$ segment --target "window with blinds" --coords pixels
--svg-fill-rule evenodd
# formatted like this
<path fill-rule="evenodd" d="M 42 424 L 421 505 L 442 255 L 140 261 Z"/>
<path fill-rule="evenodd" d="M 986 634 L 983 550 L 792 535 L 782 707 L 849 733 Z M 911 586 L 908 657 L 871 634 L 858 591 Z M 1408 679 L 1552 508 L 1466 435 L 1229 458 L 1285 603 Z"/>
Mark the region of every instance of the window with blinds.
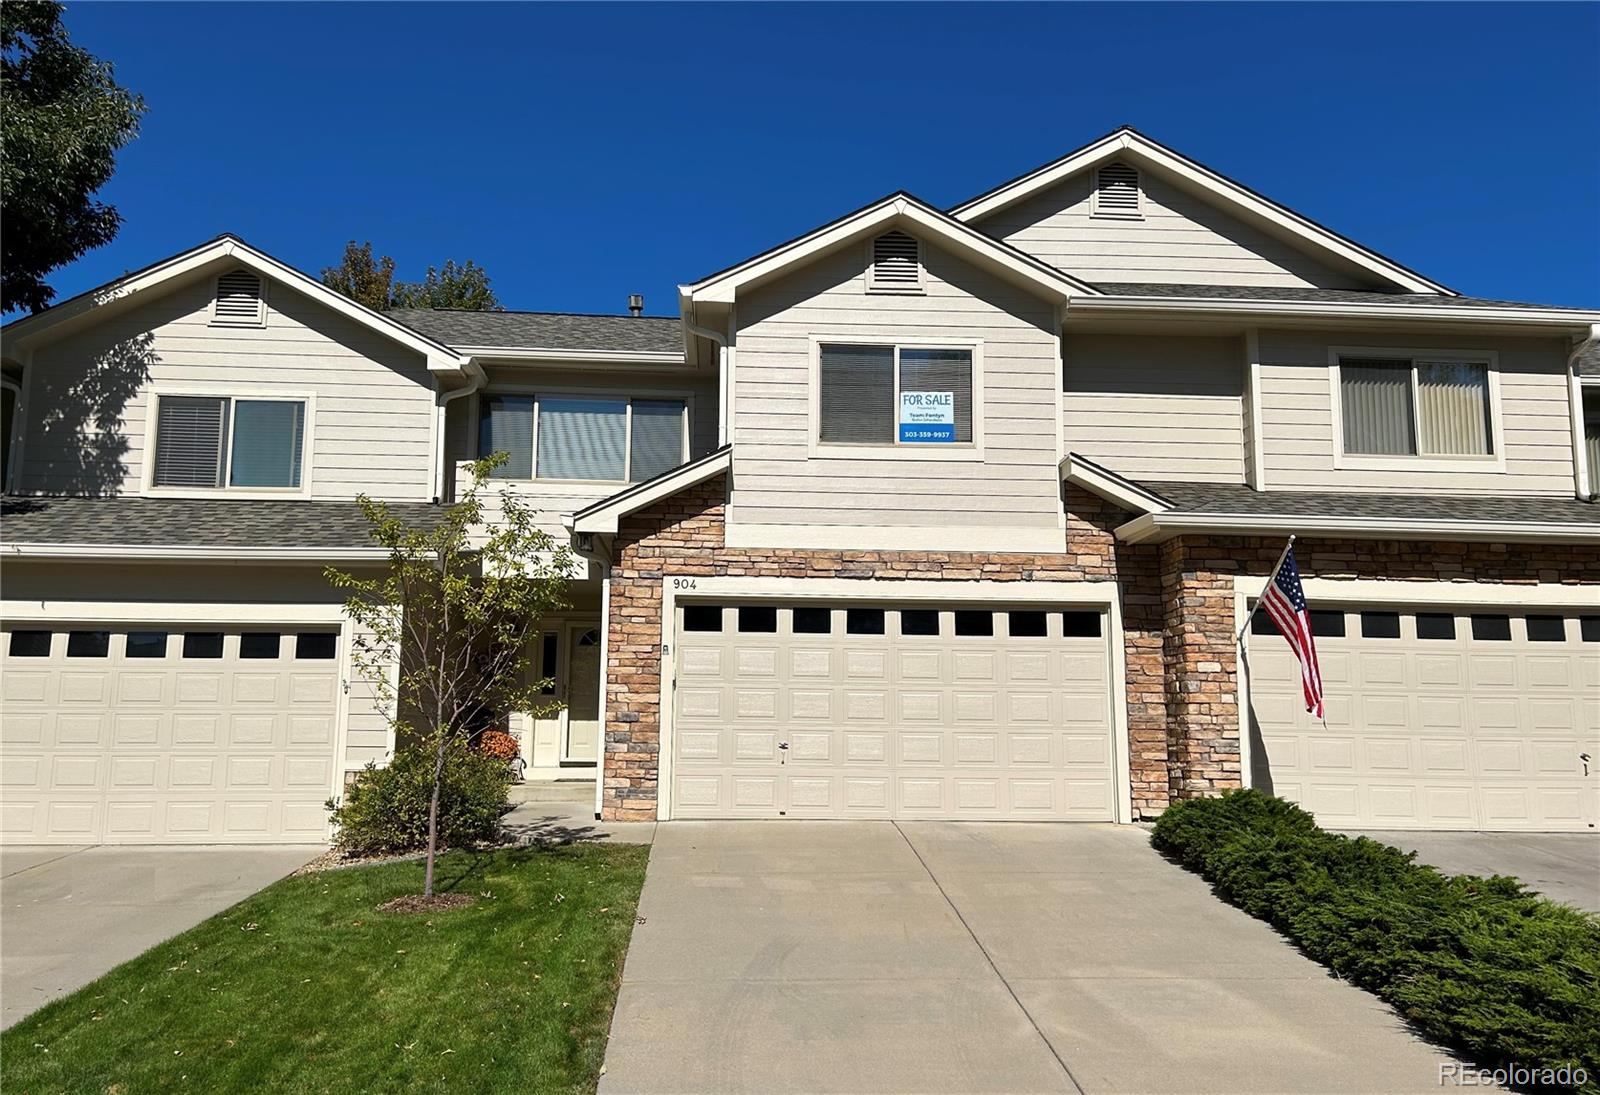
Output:
<path fill-rule="evenodd" d="M 493 472 L 497 478 L 617 481 L 644 481 L 685 463 L 688 454 L 686 401 L 611 397 L 486 395 L 480 401 L 479 458 L 500 452 L 509 458 Z"/>
<path fill-rule="evenodd" d="M 294 489 L 301 487 L 306 424 L 305 404 L 301 401 L 189 396 L 158 396 L 153 487 L 216 489 L 226 486 L 237 488 Z"/>
<path fill-rule="evenodd" d="M 898 441 L 897 410 L 903 392 L 947 393 L 952 397 L 955 443 L 973 442 L 973 366 L 971 349 L 824 344 L 819 347 L 819 407 L 818 439 L 820 443 L 920 447 L 927 443 Z"/>
<path fill-rule="evenodd" d="M 1412 456 L 1485 456 L 1493 454 L 1488 371 L 1485 363 L 1437 360 L 1342 358 L 1340 362 L 1340 404 L 1344 453 L 1352 455 Z"/>

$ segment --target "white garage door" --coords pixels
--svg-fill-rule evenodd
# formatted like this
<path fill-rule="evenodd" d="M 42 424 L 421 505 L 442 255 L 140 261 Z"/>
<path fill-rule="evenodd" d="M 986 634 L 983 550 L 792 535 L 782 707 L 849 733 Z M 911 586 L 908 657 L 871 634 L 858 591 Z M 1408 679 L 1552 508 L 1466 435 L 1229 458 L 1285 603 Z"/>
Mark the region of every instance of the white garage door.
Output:
<path fill-rule="evenodd" d="M 1512 830 L 1587 830 L 1595 825 L 1600 796 L 1600 616 L 1368 608 L 1313 613 L 1326 697 L 1327 727 L 1302 710 L 1297 663 L 1264 614 L 1258 614 L 1250 641 L 1250 689 L 1259 732 L 1256 785 L 1307 806 L 1322 824 L 1339 827 Z"/>
<path fill-rule="evenodd" d="M 1115 791 L 1109 660 L 1104 615 L 1099 611 L 957 609 L 919 606 L 846 608 L 822 604 L 685 604 L 678 607 L 672 782 L 675 818 L 741 817 L 1113 820 Z"/>
<path fill-rule="evenodd" d="M 156 625 L 98 627 L 90 623 L 45 629 L 43 624 L 9 624 L 0 644 L 3 660 L 3 718 L 0 722 L 0 823 L 7 843 L 213 843 L 320 842 L 327 838 L 326 798 L 333 792 L 339 675 L 336 631 L 179 629 Z"/>

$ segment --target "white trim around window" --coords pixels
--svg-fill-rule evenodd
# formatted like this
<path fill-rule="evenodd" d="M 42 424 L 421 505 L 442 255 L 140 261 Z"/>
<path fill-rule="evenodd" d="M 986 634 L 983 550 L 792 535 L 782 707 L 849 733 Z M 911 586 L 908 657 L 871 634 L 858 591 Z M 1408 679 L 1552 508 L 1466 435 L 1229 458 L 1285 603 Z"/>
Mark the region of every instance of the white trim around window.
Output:
<path fill-rule="evenodd" d="M 291 499 L 311 498 L 313 493 L 316 413 L 315 392 L 287 392 L 279 390 L 225 386 L 157 385 L 148 390 L 140 479 L 140 495 L 152 497 L 224 498 L 242 500 Z M 228 400 L 228 427 L 220 487 L 156 486 L 154 482 L 158 439 L 159 402 L 162 397 L 190 397 Z M 304 406 L 304 417 L 299 488 L 227 487 L 234 435 L 233 418 L 239 401 L 299 403 Z"/>
<path fill-rule="evenodd" d="M 1335 469 L 1396 471 L 1504 472 L 1506 463 L 1500 392 L 1499 357 L 1497 351 L 1405 347 L 1333 346 L 1328 349 L 1329 392 L 1332 430 L 1332 462 Z M 1488 424 L 1491 453 L 1484 455 L 1443 455 L 1418 452 L 1414 454 L 1381 455 L 1344 452 L 1343 396 L 1341 378 L 1341 358 L 1409 360 L 1412 366 L 1411 412 L 1414 441 L 1420 432 L 1420 413 L 1417 396 L 1416 367 L 1419 363 L 1438 362 L 1484 365 L 1486 373 L 1488 393 Z"/>
<path fill-rule="evenodd" d="M 818 459 L 982 461 L 984 453 L 984 343 L 982 339 L 902 339 L 846 334 L 813 335 L 809 338 L 807 444 L 809 457 Z M 968 442 L 904 443 L 897 439 L 885 444 L 852 444 L 821 441 L 821 346 L 832 345 L 891 347 L 895 349 L 893 414 L 898 416 L 900 381 L 899 349 L 964 350 L 970 352 L 972 365 L 971 390 L 972 441 Z"/>
<path fill-rule="evenodd" d="M 533 400 L 532 449 L 530 460 L 531 474 L 530 478 L 506 477 L 500 482 L 537 482 L 543 484 L 600 484 L 611 485 L 632 483 L 632 408 L 634 401 L 681 401 L 684 405 L 682 428 L 683 449 L 679 468 L 692 460 L 695 412 L 695 394 L 685 389 L 629 389 L 620 393 L 614 388 L 591 388 L 554 386 L 525 382 L 508 382 L 481 389 L 473 398 L 469 451 L 478 459 L 484 399 L 496 396 L 518 396 Z M 540 478 L 538 472 L 539 401 L 541 397 L 607 400 L 619 400 L 627 404 L 624 432 L 624 475 L 622 479 Z"/>

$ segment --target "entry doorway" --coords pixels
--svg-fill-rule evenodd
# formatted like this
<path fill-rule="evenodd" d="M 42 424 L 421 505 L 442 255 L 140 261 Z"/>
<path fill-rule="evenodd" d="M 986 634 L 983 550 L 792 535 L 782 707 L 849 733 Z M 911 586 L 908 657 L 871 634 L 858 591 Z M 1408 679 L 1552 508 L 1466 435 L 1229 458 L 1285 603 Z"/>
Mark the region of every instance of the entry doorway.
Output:
<path fill-rule="evenodd" d="M 593 620 L 567 619 L 549 619 L 534 637 L 529 672 L 533 677 L 547 680 L 542 699 L 558 707 L 530 721 L 519 717 L 524 754 L 529 778 L 562 778 L 597 764 L 600 750 L 600 630 Z"/>

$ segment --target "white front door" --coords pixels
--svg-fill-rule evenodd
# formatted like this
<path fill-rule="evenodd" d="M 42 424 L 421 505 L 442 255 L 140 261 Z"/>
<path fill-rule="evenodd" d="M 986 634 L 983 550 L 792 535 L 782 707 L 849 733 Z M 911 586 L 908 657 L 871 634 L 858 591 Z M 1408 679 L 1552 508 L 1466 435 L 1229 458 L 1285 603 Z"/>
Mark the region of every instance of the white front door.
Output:
<path fill-rule="evenodd" d="M 566 696 L 567 712 L 564 762 L 598 762 L 601 719 L 599 715 L 600 636 L 597 628 L 580 625 L 568 630 L 568 654 L 566 680 Z"/>

